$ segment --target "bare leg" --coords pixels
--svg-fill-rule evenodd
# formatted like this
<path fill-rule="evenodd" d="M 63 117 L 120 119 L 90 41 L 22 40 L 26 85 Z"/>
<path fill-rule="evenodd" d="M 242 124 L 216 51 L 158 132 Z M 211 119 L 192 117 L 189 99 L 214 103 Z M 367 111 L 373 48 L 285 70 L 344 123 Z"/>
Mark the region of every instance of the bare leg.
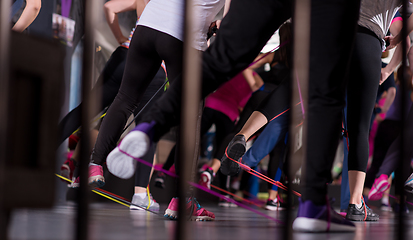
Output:
<path fill-rule="evenodd" d="M 350 195 L 350 199 L 349 203 L 352 204 L 361 204 L 361 201 L 364 183 L 365 178 L 366 174 L 365 172 L 350 170 L 349 172 L 348 170 L 349 179 Z"/>
<path fill-rule="evenodd" d="M 239 135 L 244 135 L 245 139 L 247 139 L 247 140 L 257 131 L 266 124 L 268 123 L 267 119 L 261 112 L 255 111 L 251 114 L 251 115 L 247 121 L 244 126 L 238 134 Z"/>

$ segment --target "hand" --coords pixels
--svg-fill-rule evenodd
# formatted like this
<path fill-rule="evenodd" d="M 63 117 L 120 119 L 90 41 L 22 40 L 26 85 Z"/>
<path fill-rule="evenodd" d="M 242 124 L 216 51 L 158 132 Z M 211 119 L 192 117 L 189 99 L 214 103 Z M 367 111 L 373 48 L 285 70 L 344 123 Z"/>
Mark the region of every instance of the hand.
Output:
<path fill-rule="evenodd" d="M 382 68 L 381 71 L 381 75 L 379 84 L 381 85 L 381 84 L 392 74 L 384 69 L 386 68 Z"/>
<path fill-rule="evenodd" d="M 215 36 L 217 31 L 219 28 L 220 20 L 218 20 L 213 22 L 212 22 L 209 27 L 207 34 L 207 39 L 209 39 L 213 36 Z"/>
<path fill-rule="evenodd" d="M 385 36 L 384 39 L 386 42 L 386 44 L 388 44 L 385 51 L 387 51 L 397 46 L 398 43 L 400 43 L 400 41 L 397 35 L 396 37 L 393 36 Z"/>
<path fill-rule="evenodd" d="M 117 40 L 119 44 L 120 45 L 124 44 L 123 43 L 128 41 L 129 39 L 122 35 L 121 37 L 117 39 Z"/>

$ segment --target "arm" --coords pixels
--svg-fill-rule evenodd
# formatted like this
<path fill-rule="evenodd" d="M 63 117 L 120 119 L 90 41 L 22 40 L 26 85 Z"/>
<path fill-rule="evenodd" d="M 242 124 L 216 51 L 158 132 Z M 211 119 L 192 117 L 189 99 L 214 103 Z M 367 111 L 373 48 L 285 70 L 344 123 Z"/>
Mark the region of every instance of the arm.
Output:
<path fill-rule="evenodd" d="M 119 44 L 121 44 L 126 41 L 129 39 L 123 35 L 121 31 L 119 23 L 117 14 L 123 12 L 129 11 L 137 9 L 138 3 L 141 0 L 113 0 L 106 2 L 104 5 L 104 11 L 106 18 L 108 24 L 111 30 Z"/>
<path fill-rule="evenodd" d="M 397 35 L 396 35 L 392 33 L 394 36 L 395 37 L 389 36 L 390 37 L 385 37 L 385 40 L 387 40 L 391 43 L 390 44 L 386 49 L 387 50 L 396 47 L 402 40 L 401 31 L 399 31 Z M 409 33 L 413 31 L 413 13 L 407 20 L 407 34 L 411 34 Z"/>
<path fill-rule="evenodd" d="M 20 17 L 13 27 L 12 30 L 18 32 L 23 32 L 36 18 L 40 11 L 41 7 L 41 0 L 26 0 L 26 5 Z"/>
<path fill-rule="evenodd" d="M 397 46 L 393 55 L 389 63 L 386 67 L 382 69 L 381 74 L 380 84 L 381 84 L 386 80 L 399 64 L 402 60 L 402 48 L 398 46 Z M 402 21 L 395 21 L 390 27 L 390 31 L 392 35 L 401 35 L 399 34 L 402 28 Z M 410 47 L 410 39 L 408 36 L 406 40 L 407 48 L 408 50 Z"/>
<path fill-rule="evenodd" d="M 223 16 L 225 16 L 229 10 L 230 5 L 231 1 L 232 0 L 225 0 L 225 2 Z"/>
<path fill-rule="evenodd" d="M 242 74 L 246 80 L 250 87 L 252 92 L 254 92 L 261 88 L 263 86 L 264 82 L 261 77 L 257 74 L 254 75 L 254 71 L 252 69 L 248 68 L 242 72 Z"/>
<path fill-rule="evenodd" d="M 270 63 L 274 61 L 272 60 L 278 56 L 276 53 L 278 52 L 276 51 L 269 54 L 264 57 L 262 57 L 266 54 L 260 54 L 255 58 L 253 62 L 255 62 L 255 63 L 247 68 L 251 69 L 255 69 L 260 67 L 267 63 Z"/>

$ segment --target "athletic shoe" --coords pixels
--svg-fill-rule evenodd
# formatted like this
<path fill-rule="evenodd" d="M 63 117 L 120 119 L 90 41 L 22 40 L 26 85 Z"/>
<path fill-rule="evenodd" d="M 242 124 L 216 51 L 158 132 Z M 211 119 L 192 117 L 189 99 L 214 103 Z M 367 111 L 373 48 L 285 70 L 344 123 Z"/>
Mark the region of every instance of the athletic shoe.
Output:
<path fill-rule="evenodd" d="M 380 209 L 380 210 L 388 212 L 391 212 L 392 211 L 392 207 L 388 204 L 386 204 L 382 203 Z"/>
<path fill-rule="evenodd" d="M 162 172 L 158 172 L 154 180 L 155 182 L 155 186 L 159 188 L 164 189 L 165 187 L 165 174 Z"/>
<path fill-rule="evenodd" d="M 352 221 L 378 221 L 379 219 L 379 215 L 374 213 L 368 206 L 364 204 L 364 200 L 362 203 L 362 205 L 359 209 L 355 204 L 349 204 L 347 211 L 346 219 Z"/>
<path fill-rule="evenodd" d="M 205 187 L 209 189 L 211 189 L 211 185 L 212 179 L 214 176 L 214 174 L 212 168 L 208 168 L 200 174 L 200 178 L 198 184 Z"/>
<path fill-rule="evenodd" d="M 106 161 L 108 169 L 112 174 L 120 178 L 124 179 L 128 179 L 134 176 L 137 165 L 137 161 L 134 159 L 143 157 L 147 152 L 151 144 L 153 135 L 153 128 L 156 122 L 152 121 L 151 123 L 141 123 L 136 126 L 119 144 L 108 156 Z"/>
<path fill-rule="evenodd" d="M 74 150 L 76 147 L 76 146 L 80 139 L 80 137 L 76 135 L 73 134 L 69 136 L 68 141 L 68 146 L 70 150 Z"/>
<path fill-rule="evenodd" d="M 105 185 L 105 179 L 103 175 L 103 169 L 101 165 L 100 165 L 93 164 L 89 165 L 89 176 L 88 180 L 89 186 L 94 187 L 101 187 Z M 72 183 L 72 184 L 69 186 L 73 188 L 77 188 L 79 187 L 80 179 L 78 176 Z"/>
<path fill-rule="evenodd" d="M 237 207 L 239 206 L 234 203 L 226 200 L 222 198 L 220 198 L 218 205 L 220 207 L 228 207 L 226 208 L 233 207 Z M 228 195 L 224 196 L 227 198 L 232 198 Z"/>
<path fill-rule="evenodd" d="M 346 217 L 347 213 L 347 209 L 340 209 L 340 210 L 339 214 L 343 217 Z"/>
<path fill-rule="evenodd" d="M 159 205 L 153 198 L 151 194 L 150 193 L 149 198 L 146 194 L 144 198 L 143 198 L 136 194 L 134 194 L 132 199 L 132 203 L 130 206 L 130 210 L 142 210 L 146 209 L 152 211 L 159 211 Z M 134 204 L 136 205 L 131 205 Z M 139 206 L 134 206 L 137 205 Z"/>
<path fill-rule="evenodd" d="M 236 135 L 231 141 L 228 145 L 224 155 L 221 159 L 221 164 L 220 171 L 225 175 L 233 176 L 239 173 L 240 169 L 240 167 L 238 163 L 234 162 L 234 160 L 236 161 L 240 161 L 240 158 L 245 154 L 246 150 L 246 141 L 244 136 L 242 135 Z"/>
<path fill-rule="evenodd" d="M 103 169 L 101 165 L 99 165 L 91 164 L 89 167 L 89 176 L 88 180 L 89 186 L 96 187 L 101 187 L 105 185 L 105 180 L 103 174 Z"/>
<path fill-rule="evenodd" d="M 60 172 L 62 176 L 68 179 L 72 180 L 73 175 L 75 168 L 75 161 L 73 159 L 69 158 L 63 163 L 63 165 L 61 167 Z"/>
<path fill-rule="evenodd" d="M 374 183 L 369 193 L 368 198 L 370 200 L 374 200 L 372 201 L 378 200 L 382 198 L 384 193 L 390 186 L 390 185 L 388 182 L 388 176 L 384 174 L 381 174 L 379 178 L 375 179 Z"/>
<path fill-rule="evenodd" d="M 206 209 L 202 208 L 195 198 L 193 199 L 189 198 L 187 202 L 187 209 L 189 209 L 193 206 L 193 210 L 192 215 L 190 219 L 192 221 L 211 221 L 215 219 L 215 215 L 211 212 L 207 211 Z M 171 202 L 169 203 L 168 207 L 165 212 L 164 217 L 168 218 L 172 220 L 176 220 L 178 217 L 178 198 L 172 198 Z"/>
<path fill-rule="evenodd" d="M 405 183 L 405 190 L 410 193 L 413 193 L 413 173 L 412 173 Z"/>
<path fill-rule="evenodd" d="M 283 207 L 281 207 L 281 203 L 282 201 L 279 197 L 279 195 L 277 195 L 277 198 L 273 200 L 272 199 L 268 199 L 265 206 L 265 209 L 273 211 L 282 210 L 286 209 Z"/>
<path fill-rule="evenodd" d="M 80 184 L 79 186 L 80 182 L 80 178 L 78 177 L 73 181 L 72 182 L 69 186 L 71 188 L 79 188 Z"/>
<path fill-rule="evenodd" d="M 295 231 L 306 232 L 352 232 L 356 230 L 355 225 L 351 222 L 347 220 L 337 213 L 334 210 L 329 204 L 320 206 L 316 205 L 310 200 L 302 202 L 300 198 L 299 207 L 297 217 L 293 223 L 293 228 Z"/>

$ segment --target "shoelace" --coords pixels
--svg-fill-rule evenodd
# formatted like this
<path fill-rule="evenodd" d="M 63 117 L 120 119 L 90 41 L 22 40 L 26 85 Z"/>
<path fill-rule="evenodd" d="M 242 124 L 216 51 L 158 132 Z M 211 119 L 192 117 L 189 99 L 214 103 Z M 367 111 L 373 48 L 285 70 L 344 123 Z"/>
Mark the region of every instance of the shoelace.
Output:
<path fill-rule="evenodd" d="M 367 210 L 371 210 L 365 203 L 364 199 L 363 198 L 362 196 L 361 199 L 364 209 L 364 213 L 365 217 L 364 218 L 364 222 L 367 218 L 367 214 L 368 216 L 367 211 Z"/>
<path fill-rule="evenodd" d="M 145 188 L 147 189 L 148 203 L 148 205 L 146 209 L 149 209 L 151 205 L 151 201 L 152 197 L 149 190 L 149 187 Z"/>
<path fill-rule="evenodd" d="M 197 202 L 196 198 L 193 198 L 193 201 L 197 208 L 197 210 L 200 210 L 202 208 L 198 201 Z"/>

